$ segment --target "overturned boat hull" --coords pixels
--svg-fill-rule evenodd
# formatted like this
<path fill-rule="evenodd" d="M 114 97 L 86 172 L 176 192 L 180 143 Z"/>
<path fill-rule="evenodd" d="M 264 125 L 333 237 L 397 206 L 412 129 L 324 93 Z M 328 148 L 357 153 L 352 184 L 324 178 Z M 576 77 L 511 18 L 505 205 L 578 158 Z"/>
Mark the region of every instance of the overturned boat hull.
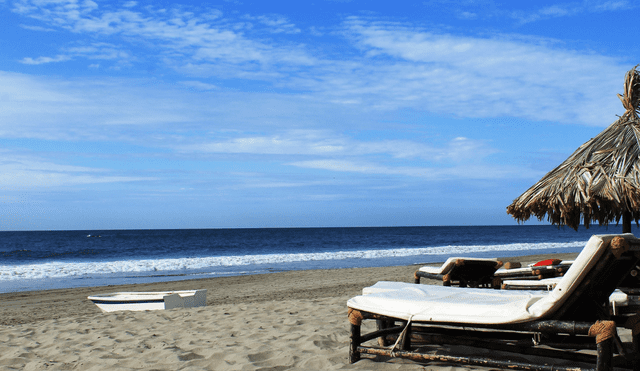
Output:
<path fill-rule="evenodd" d="M 90 300 L 104 312 L 120 311 L 124 310 L 133 311 L 156 310 L 169 309 L 184 307 L 197 307 L 206 305 L 206 290 L 186 290 L 182 291 L 150 292 L 119 292 L 89 296 L 88 299 Z"/>

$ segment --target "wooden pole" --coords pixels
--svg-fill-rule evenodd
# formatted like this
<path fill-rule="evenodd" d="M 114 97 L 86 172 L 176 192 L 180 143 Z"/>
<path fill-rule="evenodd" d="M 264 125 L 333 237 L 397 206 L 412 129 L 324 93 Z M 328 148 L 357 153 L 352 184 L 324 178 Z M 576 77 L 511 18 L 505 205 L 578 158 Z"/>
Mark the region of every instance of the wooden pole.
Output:
<path fill-rule="evenodd" d="M 624 211 L 623 214 L 623 229 L 622 233 L 631 233 L 631 212 L 627 211 Z"/>
<path fill-rule="evenodd" d="M 358 348 L 361 343 L 361 325 L 355 325 L 351 324 L 351 338 L 349 354 L 349 362 L 354 363 L 360 360 L 361 356 L 360 357 L 360 352 Z"/>
<path fill-rule="evenodd" d="M 597 344 L 597 360 L 596 371 L 609 371 L 613 370 L 612 361 L 612 357 L 613 339 L 607 339 Z"/>
<path fill-rule="evenodd" d="M 640 334 L 632 334 L 633 350 L 633 354 L 636 355 L 640 354 Z M 634 371 L 635 370 L 640 370 L 640 359 L 637 358 L 639 357 L 634 357 L 632 362 Z"/>
<path fill-rule="evenodd" d="M 437 354 L 419 353 L 401 350 L 397 350 L 393 352 L 389 349 L 361 347 L 359 350 L 364 353 L 389 357 L 397 357 L 409 359 L 420 362 L 427 362 L 431 361 L 456 363 L 460 364 L 484 366 L 484 367 L 499 368 L 511 370 L 546 371 L 574 371 L 582 369 L 575 366 L 564 366 L 544 364 L 533 364 L 515 361 L 492 358 L 487 358 L 480 356 L 457 356 L 442 354 Z"/>

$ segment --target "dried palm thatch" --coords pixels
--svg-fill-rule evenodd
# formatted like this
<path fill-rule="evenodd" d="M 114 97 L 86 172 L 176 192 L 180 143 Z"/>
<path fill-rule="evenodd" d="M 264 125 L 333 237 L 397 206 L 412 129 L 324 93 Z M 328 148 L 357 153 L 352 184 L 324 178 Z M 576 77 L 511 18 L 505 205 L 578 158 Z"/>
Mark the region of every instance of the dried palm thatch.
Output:
<path fill-rule="evenodd" d="M 638 114 L 640 99 L 640 72 L 636 66 L 625 74 L 624 96 L 618 94 L 626 111 L 620 118 L 599 134 L 581 146 L 565 161 L 546 175 L 507 207 L 507 212 L 520 222 L 528 220 L 532 215 L 542 221 L 545 215 L 552 224 L 565 225 L 577 230 L 581 220 L 587 229 L 592 222 L 596 221 L 601 225 L 606 225 L 615 220 L 617 224 L 623 217 L 623 229 L 630 229 L 630 222 L 633 218 L 637 224 L 640 219 L 640 120 Z"/>

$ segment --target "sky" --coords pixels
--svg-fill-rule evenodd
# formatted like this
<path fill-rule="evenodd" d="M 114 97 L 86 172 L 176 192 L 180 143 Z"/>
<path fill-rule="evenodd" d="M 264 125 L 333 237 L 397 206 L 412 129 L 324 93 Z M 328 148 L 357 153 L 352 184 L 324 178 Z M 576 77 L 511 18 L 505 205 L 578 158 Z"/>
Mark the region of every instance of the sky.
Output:
<path fill-rule="evenodd" d="M 516 225 L 505 207 L 584 143 L 625 113 L 616 95 L 623 92 L 624 73 L 640 62 L 640 44 L 636 41 L 638 4 L 630 0 L 540 1 L 533 2 L 454 0 L 404 1 L 317 0 L 313 1 L 226 1 L 0 0 L 0 230 L 46 230 L 483 225 Z"/>

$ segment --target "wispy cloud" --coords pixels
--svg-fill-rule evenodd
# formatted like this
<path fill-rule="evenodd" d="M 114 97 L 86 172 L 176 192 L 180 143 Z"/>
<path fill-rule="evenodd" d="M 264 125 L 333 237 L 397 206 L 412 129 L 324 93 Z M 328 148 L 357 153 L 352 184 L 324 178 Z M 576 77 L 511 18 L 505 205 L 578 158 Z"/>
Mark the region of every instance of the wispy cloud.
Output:
<path fill-rule="evenodd" d="M 89 59 L 102 59 L 106 60 L 121 59 L 131 59 L 130 53 L 113 44 L 107 43 L 93 43 L 89 45 L 65 48 L 65 50 L 68 54 Z"/>
<path fill-rule="evenodd" d="M 367 57 L 368 64 L 359 64 L 343 69 L 345 74 L 328 74 L 323 87 L 330 87 L 325 93 L 340 98 L 358 98 L 360 103 L 375 107 L 421 107 L 428 111 L 467 117 L 492 117 L 503 116 L 520 117 L 533 120 L 544 120 L 601 125 L 611 122 L 620 105 L 615 100 L 615 92 L 619 89 L 620 77 L 628 67 L 622 66 L 613 58 L 551 47 L 542 43 L 505 36 L 485 37 L 463 36 L 425 31 L 400 24 L 372 21 L 359 18 L 349 18 L 345 24 L 347 33 Z"/>
<path fill-rule="evenodd" d="M 311 131 L 300 131 L 289 133 L 286 135 L 242 137 L 219 142 L 214 142 L 193 144 L 179 147 L 180 151 L 189 151 L 215 153 L 233 153 L 256 154 L 289 155 L 308 155 L 329 154 L 345 152 L 346 140 L 342 138 L 329 138 L 323 135 L 319 132 Z"/>
<path fill-rule="evenodd" d="M 93 43 L 81 46 L 67 47 L 60 48 L 64 54 L 59 54 L 54 57 L 45 57 L 45 56 L 34 58 L 26 57 L 19 61 L 21 63 L 29 65 L 37 65 L 51 63 L 65 62 L 80 58 L 92 60 L 116 60 L 119 65 L 130 63 L 130 61 L 134 59 L 128 51 L 124 50 L 113 44 L 98 42 Z"/>
<path fill-rule="evenodd" d="M 585 0 L 581 2 L 572 2 L 555 4 L 537 9 L 529 12 L 517 11 L 509 12 L 510 16 L 522 23 L 528 23 L 546 19 L 562 17 L 572 17 L 587 13 L 597 13 L 630 9 L 635 6 L 628 1 L 624 0 L 601 1 Z"/>
<path fill-rule="evenodd" d="M 93 34 L 108 38 L 120 36 L 144 41 L 141 46 L 158 51 L 157 57 L 178 68 L 194 64 L 221 63 L 232 63 L 239 69 L 244 63 L 247 70 L 256 70 L 252 63 L 265 64 L 286 64 L 313 63 L 313 58 L 295 46 L 279 45 L 248 38 L 242 33 L 251 30 L 245 25 L 246 21 L 222 19 L 222 13 L 216 10 L 195 13 L 178 7 L 169 9 L 148 7 L 138 8 L 136 2 L 129 2 L 121 9 L 103 8 L 93 1 L 78 2 L 70 0 L 51 1 L 46 3 L 27 0 L 15 1 L 13 8 L 15 12 L 43 22 L 51 27 L 57 27 L 79 34 Z M 252 17 L 254 21 L 266 26 L 270 33 L 296 33 L 300 31 L 281 15 Z"/>
<path fill-rule="evenodd" d="M 7 151 L 0 151 L 2 158 L 0 161 L 0 186 L 12 188 L 44 188 L 64 186 L 69 186 L 104 183 L 113 183 L 154 180 L 154 178 L 148 177 L 128 176 L 112 175 L 109 170 L 96 168 L 60 164 L 31 156 L 19 155 L 14 155 Z"/>
<path fill-rule="evenodd" d="M 510 170 L 485 164 L 484 159 L 497 151 L 482 141 L 461 137 L 455 138 L 443 145 L 439 146 L 408 140 L 392 140 L 364 141 L 332 134 L 326 131 L 316 131 L 298 130 L 275 136 L 261 136 L 241 137 L 219 142 L 201 143 L 177 147 L 181 153 L 194 153 L 268 155 L 292 159 L 309 158 L 304 160 L 283 162 L 285 165 L 342 172 L 350 172 L 366 174 L 402 175 L 437 180 L 468 177 L 482 179 L 491 179 L 504 176 L 509 173 L 513 176 L 523 172 Z"/>
<path fill-rule="evenodd" d="M 632 9 L 638 6 L 629 0 L 589 0 L 562 2 L 555 4 L 539 6 L 537 2 L 522 3 L 510 2 L 498 2 L 490 0 L 483 1 L 465 0 L 427 0 L 424 5 L 438 9 L 445 9 L 447 13 L 456 13 L 458 18 L 467 20 L 486 19 L 500 19 L 515 20 L 520 25 L 549 19 L 565 17 L 574 17 L 586 14 L 609 12 Z M 512 10 L 517 7 L 521 9 Z M 522 7 L 530 9 L 523 10 Z"/>
<path fill-rule="evenodd" d="M 588 13 L 598 13 L 630 9 L 636 6 L 628 1 L 624 0 L 603 1 L 597 0 L 584 0 L 580 2 L 571 2 L 555 4 L 537 9 L 527 13 L 521 12 L 512 12 L 511 16 L 522 23 L 528 23 L 546 19 L 564 17 L 573 17 Z"/>
<path fill-rule="evenodd" d="M 43 32 L 54 32 L 55 30 L 56 29 L 39 26 L 29 25 L 21 24 L 20 27 L 25 29 L 34 31 Z"/>
<path fill-rule="evenodd" d="M 180 84 L 184 85 L 184 86 L 192 88 L 196 90 L 203 91 L 214 90 L 219 88 L 216 85 L 202 82 L 200 81 L 181 81 Z"/>
<path fill-rule="evenodd" d="M 308 103 L 340 105 L 362 111 L 390 111 L 407 108 L 460 117 L 516 117 L 532 120 L 606 126 L 621 111 L 616 96 L 620 89 L 620 76 L 630 67 L 611 57 L 567 49 L 517 35 L 465 36 L 421 29 L 417 24 L 382 22 L 372 18 L 347 17 L 341 25 L 336 25 L 331 36 L 344 35 L 343 53 L 338 56 L 318 49 L 311 51 L 304 44 L 292 42 L 287 32 L 299 32 L 298 28 L 285 17 L 277 15 L 242 16 L 233 18 L 213 9 L 197 13 L 185 7 L 164 8 L 142 7 L 132 1 L 121 8 L 103 7 L 96 3 L 65 0 L 42 2 L 21 0 L 13 3 L 16 12 L 40 21 L 46 26 L 89 36 L 91 40 L 61 47 L 57 57 L 23 58 L 24 64 L 43 64 L 82 58 L 126 63 L 157 64 L 181 74 L 182 84 L 201 91 L 224 90 L 227 81 L 237 80 L 266 82 L 279 91 L 304 93 Z M 586 1 L 538 11 L 547 14 L 559 14 L 575 8 L 584 11 L 618 9 L 630 5 L 624 1 L 594 2 Z M 131 51 L 135 47 L 145 48 L 146 60 L 136 60 Z M 284 94 L 277 98 L 284 104 L 290 97 Z M 246 22 L 265 26 L 256 27 Z"/>
<path fill-rule="evenodd" d="M 302 31 L 292 23 L 285 17 L 280 15 L 263 15 L 254 17 L 250 16 L 247 18 L 255 20 L 268 27 L 269 32 L 276 33 L 296 34 Z"/>
<path fill-rule="evenodd" d="M 422 178 L 433 181 L 449 180 L 456 179 L 491 179 L 518 178 L 524 175 L 523 170 L 520 169 L 498 166 L 472 164 L 466 165 L 462 164 L 451 167 L 445 167 L 391 166 L 365 161 L 357 161 L 326 159 L 320 160 L 298 161 L 289 163 L 289 165 L 305 168 L 319 169 L 340 172 L 349 172 L 367 174 L 374 174 L 408 176 Z M 529 176 L 532 174 L 528 173 L 525 175 Z"/>
<path fill-rule="evenodd" d="M 241 137 L 219 142 L 206 142 L 176 147 L 181 151 L 216 153 L 306 156 L 358 156 L 383 154 L 396 159 L 420 159 L 439 162 L 458 161 L 483 158 L 497 151 L 487 146 L 484 142 L 462 137 L 455 138 L 442 147 L 436 147 L 415 141 L 399 140 L 362 141 L 347 137 L 333 134 L 327 131 L 309 130 L 295 130 L 280 135 Z"/>
<path fill-rule="evenodd" d="M 35 58 L 27 57 L 23 58 L 20 62 L 24 64 L 31 65 L 38 65 L 42 64 L 62 62 L 71 60 L 71 57 L 64 55 L 58 55 L 55 57 L 45 57 L 43 56 Z"/>

